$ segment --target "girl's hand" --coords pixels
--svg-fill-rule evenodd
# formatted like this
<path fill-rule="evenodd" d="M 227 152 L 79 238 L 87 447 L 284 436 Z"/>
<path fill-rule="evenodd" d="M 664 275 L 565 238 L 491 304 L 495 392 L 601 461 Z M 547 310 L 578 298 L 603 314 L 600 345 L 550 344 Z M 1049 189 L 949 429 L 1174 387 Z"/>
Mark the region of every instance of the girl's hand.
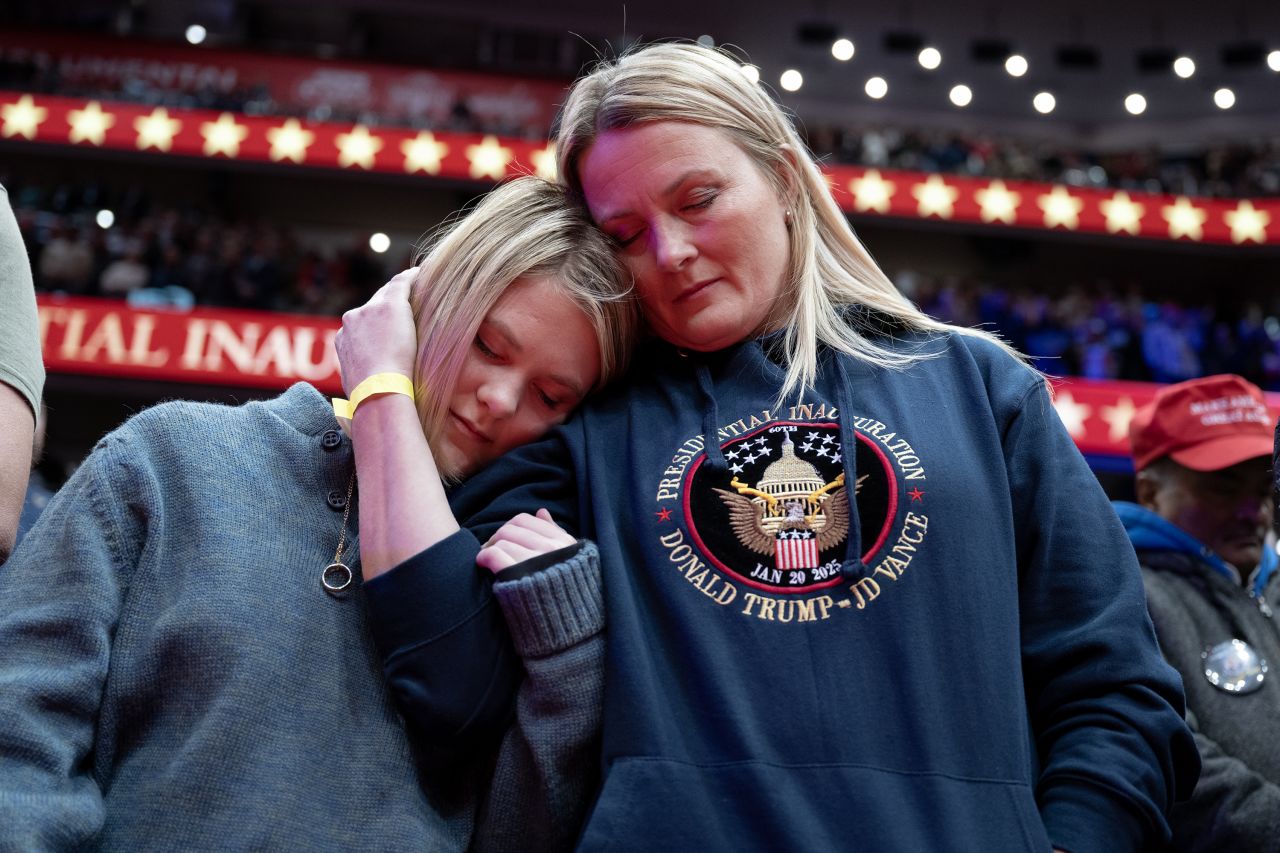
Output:
<path fill-rule="evenodd" d="M 535 515 L 523 513 L 515 517 L 502 526 L 481 549 L 476 559 L 477 564 L 496 574 L 503 570 L 533 557 L 542 555 L 574 544 L 576 540 L 557 525 L 546 509 L 539 509 Z"/>
<path fill-rule="evenodd" d="M 373 295 L 366 304 L 343 313 L 341 329 L 335 339 L 343 387 L 347 397 L 362 380 L 374 374 L 388 372 L 414 377 L 417 352 L 417 333 L 409 301 L 410 286 L 420 270 L 415 267 L 399 273 Z"/>

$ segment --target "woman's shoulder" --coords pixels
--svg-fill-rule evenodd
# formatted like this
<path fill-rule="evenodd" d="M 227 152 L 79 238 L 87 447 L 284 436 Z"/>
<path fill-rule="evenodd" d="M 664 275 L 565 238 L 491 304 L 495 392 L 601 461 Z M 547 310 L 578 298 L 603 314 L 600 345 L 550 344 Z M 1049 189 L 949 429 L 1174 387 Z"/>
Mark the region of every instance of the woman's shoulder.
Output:
<path fill-rule="evenodd" d="M 98 447 L 104 449 L 114 445 L 136 461 L 151 460 L 169 465 L 187 460 L 238 459 L 248 462 L 276 447 L 291 434 L 320 434 L 324 425 L 337 427 L 324 399 L 312 386 L 296 385 L 283 394 L 267 400 L 223 401 L 169 400 L 149 407 L 135 414 L 99 442 Z"/>

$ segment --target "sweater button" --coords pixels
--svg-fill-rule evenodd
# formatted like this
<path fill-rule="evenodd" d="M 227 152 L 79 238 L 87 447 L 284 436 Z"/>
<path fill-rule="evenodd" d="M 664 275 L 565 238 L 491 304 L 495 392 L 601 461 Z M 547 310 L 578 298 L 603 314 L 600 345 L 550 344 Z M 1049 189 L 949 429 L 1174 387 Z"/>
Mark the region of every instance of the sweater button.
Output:
<path fill-rule="evenodd" d="M 340 432 L 336 430 L 328 430 L 321 436 L 321 445 L 325 451 L 333 451 L 341 445 L 342 441 L 342 436 Z"/>
<path fill-rule="evenodd" d="M 326 500 L 329 507 L 336 511 L 340 511 L 346 508 L 347 503 L 347 499 L 344 493 L 338 490 L 332 490 L 327 493 Z"/>

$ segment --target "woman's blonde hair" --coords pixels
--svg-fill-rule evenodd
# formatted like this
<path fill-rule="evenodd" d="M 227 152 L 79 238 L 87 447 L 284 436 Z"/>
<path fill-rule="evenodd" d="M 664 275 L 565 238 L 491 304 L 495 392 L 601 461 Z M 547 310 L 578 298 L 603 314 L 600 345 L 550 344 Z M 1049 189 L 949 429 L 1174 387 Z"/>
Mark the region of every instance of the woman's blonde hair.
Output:
<path fill-rule="evenodd" d="M 492 189 L 467 215 L 440 228 L 416 261 L 421 269 L 411 286 L 410 297 L 419 343 L 414 380 L 419 416 L 429 442 L 433 447 L 447 417 L 448 401 L 482 321 L 508 287 L 522 277 L 546 276 L 585 313 L 595 332 L 600 354 L 599 388 L 619 375 L 627 365 L 638 327 L 638 312 L 630 291 L 630 280 L 607 240 L 561 186 L 533 177 L 521 177 Z"/>
<path fill-rule="evenodd" d="M 601 65 L 573 85 L 560 115 L 556 143 L 560 177 L 581 198 L 578 161 L 601 133 L 653 121 L 679 121 L 715 128 L 727 133 L 757 165 L 793 213 L 789 231 L 790 261 L 783 293 L 788 295 L 785 314 L 773 317 L 784 325 L 788 370 L 779 401 L 798 389 L 813 387 L 820 344 L 885 368 L 903 367 L 938 353 L 917 348 L 904 352 L 876 343 L 886 326 L 901 326 L 905 331 L 954 332 L 990 340 L 1021 360 L 1022 356 L 993 335 L 980 330 L 954 327 L 925 315 L 897 290 L 862 244 L 834 200 L 822 172 L 800 138 L 791 120 L 761 86 L 748 80 L 737 61 L 720 51 L 691 44 L 662 43 L 645 47 Z M 847 312 L 847 306 L 864 306 L 870 312 Z"/>

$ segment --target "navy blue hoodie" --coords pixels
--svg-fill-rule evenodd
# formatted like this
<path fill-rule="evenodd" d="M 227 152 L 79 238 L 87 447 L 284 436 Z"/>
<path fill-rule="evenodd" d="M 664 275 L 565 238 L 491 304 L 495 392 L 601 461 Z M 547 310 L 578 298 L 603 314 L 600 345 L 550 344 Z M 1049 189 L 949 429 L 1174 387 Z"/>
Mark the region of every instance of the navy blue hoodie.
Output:
<path fill-rule="evenodd" d="M 756 340 L 714 354 L 682 353 L 658 342 L 637 357 L 638 368 L 627 388 L 601 397 L 544 441 L 518 450 L 468 481 L 452 500 L 464 530 L 372 583 L 373 621 L 388 627 L 389 675 L 411 721 L 432 701 L 412 677 L 413 648 L 438 624 L 456 624 L 459 608 L 488 606 L 456 591 L 471 586 L 478 543 L 514 514 L 547 507 L 562 526 L 600 544 L 609 624 L 601 790 L 580 849 L 969 851 L 1012 850 L 1127 851 L 1161 843 L 1169 836 L 1164 811 L 1194 785 L 1199 761 L 1182 717 L 1180 681 L 1158 652 L 1134 555 L 1110 505 L 1054 413 L 1044 382 L 989 342 L 952 334 L 922 344 L 936 355 L 900 372 L 825 353 L 815 389 L 800 403 L 774 406 L 785 371 Z"/>

